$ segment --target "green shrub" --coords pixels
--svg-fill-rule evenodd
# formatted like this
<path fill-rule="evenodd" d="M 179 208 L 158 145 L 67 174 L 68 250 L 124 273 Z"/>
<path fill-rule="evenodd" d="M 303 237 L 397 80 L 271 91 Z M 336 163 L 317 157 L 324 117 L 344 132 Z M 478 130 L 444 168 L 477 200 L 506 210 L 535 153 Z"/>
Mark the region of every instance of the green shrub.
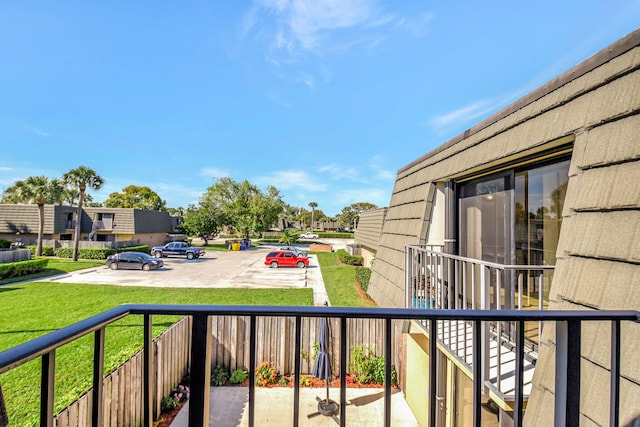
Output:
<path fill-rule="evenodd" d="M 36 260 L 31 260 L 0 264 L 0 279 L 12 278 L 35 273 L 42 271 L 46 268 L 48 261 L 47 259 L 34 259 Z"/>
<path fill-rule="evenodd" d="M 289 378 L 282 376 L 284 377 L 280 377 L 280 378 L 278 381 L 278 385 L 282 387 L 284 387 L 288 386 L 289 382 L 290 382 Z"/>
<path fill-rule="evenodd" d="M 311 385 L 311 381 L 309 377 L 305 376 L 300 376 L 299 382 L 300 386 L 308 387 Z"/>
<path fill-rule="evenodd" d="M 343 232 L 323 232 L 319 233 L 316 234 L 318 234 L 320 238 L 330 238 L 347 239 L 351 239 L 354 237 L 353 233 Z"/>
<path fill-rule="evenodd" d="M 233 384 L 242 384 L 247 377 L 249 373 L 245 370 L 239 369 L 233 371 L 230 377 L 229 381 Z"/>
<path fill-rule="evenodd" d="M 227 369 L 223 364 L 218 363 L 212 371 L 211 374 L 211 386 L 223 386 L 229 378 L 229 374 Z"/>
<path fill-rule="evenodd" d="M 139 245 L 137 246 L 133 246 L 121 248 L 119 248 L 115 251 L 120 252 L 128 252 L 132 251 L 149 253 L 150 249 L 149 245 Z"/>
<path fill-rule="evenodd" d="M 364 267 L 357 267 L 355 274 L 355 278 L 357 282 L 361 288 L 365 293 L 367 292 L 371 274 L 371 269 Z"/>
<path fill-rule="evenodd" d="M 164 397 L 161 401 L 161 412 L 169 412 L 175 409 L 180 403 L 185 402 L 189 399 L 190 395 L 190 388 L 186 385 L 180 384 L 171 391 L 169 396 Z"/>
<path fill-rule="evenodd" d="M 0 239 L 0 248 L 7 249 L 11 247 L 11 241 L 9 240 L 4 239 Z"/>
<path fill-rule="evenodd" d="M 267 362 L 263 362 L 256 370 L 255 376 L 256 384 L 260 386 L 265 386 L 271 384 L 276 384 L 279 376 L 278 370 L 274 366 Z"/>
<path fill-rule="evenodd" d="M 42 256 L 54 256 L 55 251 L 53 247 L 49 246 L 43 246 L 42 249 Z M 23 247 L 31 250 L 33 256 L 34 255 L 35 255 L 37 250 L 37 246 L 35 245 L 27 245 Z"/>
<path fill-rule="evenodd" d="M 363 257 L 358 255 L 350 255 L 347 251 L 343 249 L 339 249 L 336 253 L 338 257 L 339 261 L 345 264 L 356 266 L 362 266 L 363 261 Z"/>
<path fill-rule="evenodd" d="M 351 360 L 349 364 L 350 371 L 360 384 L 374 383 L 379 384 L 384 384 L 384 366 L 385 364 L 384 357 L 376 355 L 373 349 L 365 345 L 353 347 L 351 350 Z M 392 386 L 397 384 L 397 373 L 394 366 L 392 366 L 391 379 Z"/>
<path fill-rule="evenodd" d="M 78 251 L 78 258 L 83 259 L 106 259 L 109 255 L 113 255 L 117 252 L 115 249 L 105 248 L 80 248 Z M 55 253 L 57 257 L 64 258 L 72 258 L 73 254 L 73 248 L 68 248 L 58 248 Z"/>

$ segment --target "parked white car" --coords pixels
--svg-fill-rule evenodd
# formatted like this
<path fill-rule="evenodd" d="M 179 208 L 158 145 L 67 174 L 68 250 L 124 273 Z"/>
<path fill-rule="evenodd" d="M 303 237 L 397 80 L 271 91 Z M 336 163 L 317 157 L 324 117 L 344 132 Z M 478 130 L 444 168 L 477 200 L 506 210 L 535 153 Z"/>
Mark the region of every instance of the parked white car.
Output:
<path fill-rule="evenodd" d="M 310 232 L 306 232 L 298 236 L 298 239 L 318 239 L 319 237 L 318 235 Z"/>

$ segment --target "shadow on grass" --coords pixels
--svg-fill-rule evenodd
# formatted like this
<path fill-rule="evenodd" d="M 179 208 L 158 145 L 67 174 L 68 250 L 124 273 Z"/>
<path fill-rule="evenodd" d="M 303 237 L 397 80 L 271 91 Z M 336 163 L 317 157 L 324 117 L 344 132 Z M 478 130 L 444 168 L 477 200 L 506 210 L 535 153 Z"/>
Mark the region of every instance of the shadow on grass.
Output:
<path fill-rule="evenodd" d="M 10 330 L 0 330 L 0 335 L 5 335 L 27 333 L 44 333 L 53 332 L 58 330 L 61 328 L 48 328 L 46 329 L 32 329 Z M 124 325 L 114 324 L 108 325 L 107 328 L 134 328 L 141 329 L 144 325 L 144 323 L 133 323 Z M 168 327 L 172 326 L 175 322 L 165 321 L 167 322 L 154 322 L 153 325 L 154 327 L 159 326 Z"/>
<path fill-rule="evenodd" d="M 41 278 L 46 277 L 62 274 L 66 274 L 67 272 L 63 270 L 50 268 L 43 269 L 43 271 L 26 275 L 4 279 L 0 280 L 0 286 L 13 283 L 20 282 L 30 281 Z"/>

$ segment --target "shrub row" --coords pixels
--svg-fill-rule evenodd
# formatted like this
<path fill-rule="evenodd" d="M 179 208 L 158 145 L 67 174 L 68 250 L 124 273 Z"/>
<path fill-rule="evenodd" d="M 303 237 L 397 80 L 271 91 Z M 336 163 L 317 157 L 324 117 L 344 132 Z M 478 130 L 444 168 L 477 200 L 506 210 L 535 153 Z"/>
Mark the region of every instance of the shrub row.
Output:
<path fill-rule="evenodd" d="M 149 245 L 137 245 L 139 246 L 134 246 L 121 248 L 117 249 L 117 252 L 123 252 L 132 251 L 149 253 L 150 249 Z"/>
<path fill-rule="evenodd" d="M 364 267 L 357 267 L 355 274 L 355 278 L 357 282 L 361 288 L 365 293 L 367 292 L 371 274 L 371 269 Z"/>
<path fill-rule="evenodd" d="M 354 235 L 353 233 L 345 232 L 320 232 L 316 234 L 318 234 L 320 238 L 330 238 L 347 239 L 351 239 L 355 236 Z"/>
<path fill-rule="evenodd" d="M 356 266 L 362 266 L 363 262 L 363 257 L 358 255 L 350 255 L 345 249 L 340 249 L 336 252 L 338 257 L 339 261 L 345 264 Z"/>
<path fill-rule="evenodd" d="M 105 259 L 109 256 L 118 252 L 135 251 L 149 253 L 149 245 L 140 245 L 138 246 L 134 246 L 116 249 L 108 248 L 79 248 L 78 253 L 78 259 Z M 73 254 L 73 248 L 68 248 L 59 248 L 55 251 L 55 255 L 61 258 L 72 258 Z"/>
<path fill-rule="evenodd" d="M 42 256 L 53 256 L 54 254 L 54 248 L 51 246 L 43 246 L 42 249 Z M 35 245 L 28 245 L 24 248 L 30 249 L 33 256 L 35 256 L 37 248 L 37 246 Z"/>
<path fill-rule="evenodd" d="M 17 262 L 0 264 L 0 279 L 10 278 L 39 272 L 44 270 L 48 263 L 48 259 L 38 259 L 34 260 L 22 261 Z"/>
<path fill-rule="evenodd" d="M 108 256 L 116 253 L 116 249 L 104 248 L 78 248 L 78 258 L 83 259 L 106 259 Z M 58 248 L 55 253 L 56 256 L 62 258 L 73 258 L 73 247 L 65 247 L 63 248 Z"/>

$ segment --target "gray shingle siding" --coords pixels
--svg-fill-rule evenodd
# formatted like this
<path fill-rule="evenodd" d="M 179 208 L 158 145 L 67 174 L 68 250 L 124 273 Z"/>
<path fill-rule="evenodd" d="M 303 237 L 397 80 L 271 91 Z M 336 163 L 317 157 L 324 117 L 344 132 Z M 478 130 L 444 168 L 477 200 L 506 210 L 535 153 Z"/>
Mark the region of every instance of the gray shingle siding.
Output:
<path fill-rule="evenodd" d="M 404 303 L 404 245 L 424 243 L 430 226 L 434 183 L 493 169 L 560 144 L 573 144 L 569 180 L 563 214 L 563 224 L 558 243 L 556 271 L 551 290 L 550 309 L 640 309 L 640 167 L 640 29 L 617 42 L 493 116 L 399 170 L 381 235 L 368 292 L 380 306 L 401 307 Z M 601 391 L 608 388 L 610 331 L 608 327 L 595 325 L 584 328 L 583 349 L 584 382 L 580 396 L 583 419 L 598 425 L 608 424 L 608 411 L 603 404 Z M 553 406 L 555 341 L 552 327 L 544 328 L 539 359 L 534 378 L 534 387 L 524 419 L 527 426 L 553 426 L 553 412 L 547 409 Z M 634 351 L 640 341 L 640 324 L 623 325 L 622 362 L 621 424 L 625 424 L 638 414 L 637 403 L 640 399 L 640 367 Z"/>
<path fill-rule="evenodd" d="M 105 231 L 111 231 L 115 234 L 170 233 L 173 229 L 170 216 L 167 212 L 153 211 L 148 211 L 136 209 L 83 207 L 83 211 L 81 219 L 81 233 L 90 233 L 93 223 L 99 213 L 106 214 L 113 214 L 113 228 Z M 7 234 L 15 234 L 16 230 L 24 234 L 36 234 L 38 230 L 38 205 L 6 204 L 0 204 L 0 233 Z M 67 229 L 67 213 L 77 213 L 77 207 L 52 205 L 45 205 L 45 211 L 44 234 L 49 235 L 72 232 L 73 228 Z"/>
<path fill-rule="evenodd" d="M 355 235 L 355 243 L 357 243 L 368 248 L 373 251 L 377 251 L 383 223 L 387 212 L 387 208 L 379 208 L 366 211 L 360 214 L 360 217 Z"/>
<path fill-rule="evenodd" d="M 172 232 L 173 227 L 171 221 L 171 217 L 166 212 L 139 210 L 135 210 L 134 213 L 135 233 L 152 233 L 164 231 L 165 232 Z"/>

